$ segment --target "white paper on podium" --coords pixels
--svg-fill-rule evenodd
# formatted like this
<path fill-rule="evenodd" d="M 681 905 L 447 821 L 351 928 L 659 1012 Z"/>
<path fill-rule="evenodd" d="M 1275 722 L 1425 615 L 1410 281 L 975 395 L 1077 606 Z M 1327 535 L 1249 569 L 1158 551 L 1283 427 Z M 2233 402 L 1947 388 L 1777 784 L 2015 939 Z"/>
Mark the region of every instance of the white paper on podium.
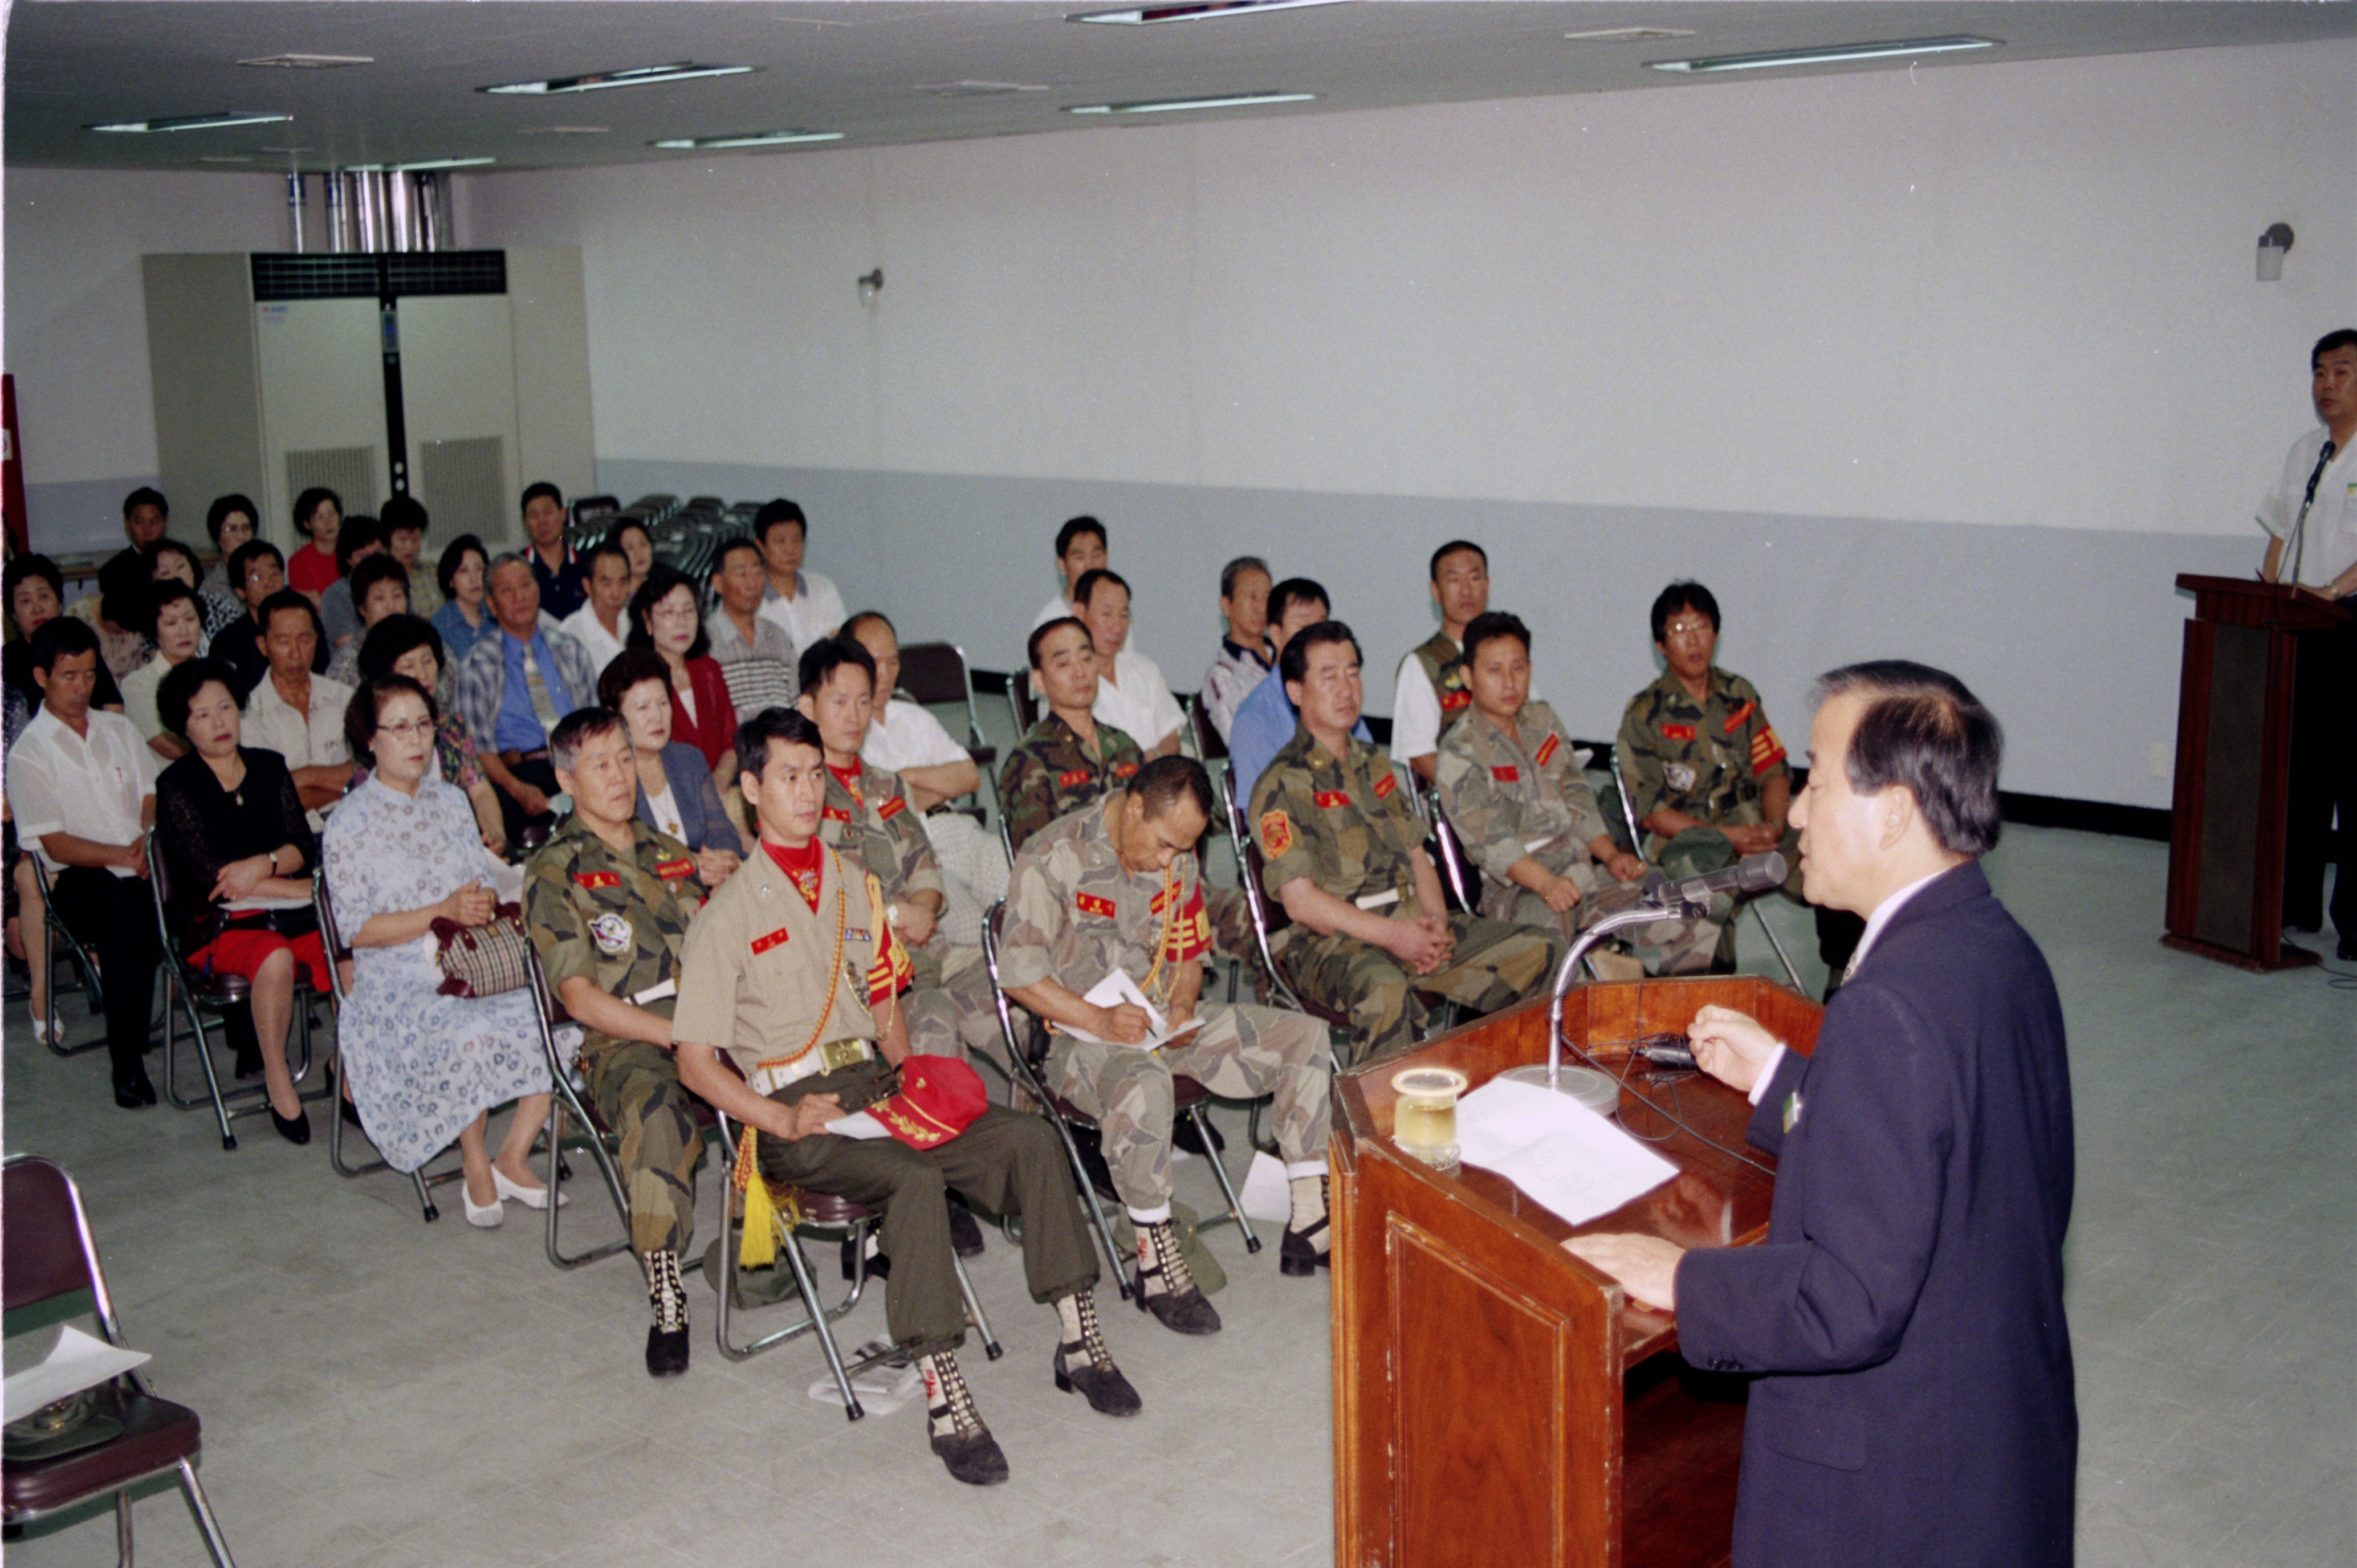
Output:
<path fill-rule="evenodd" d="M 151 1359 L 149 1353 L 114 1347 L 69 1325 L 59 1325 L 58 1343 L 41 1361 L 10 1373 L 5 1379 L 5 1421 L 12 1423 L 55 1402 L 102 1383 Z"/>
<path fill-rule="evenodd" d="M 1674 1176 L 1678 1168 L 1604 1117 L 1567 1096 L 1537 1085 L 1500 1078 L 1460 1098 L 1458 1109 L 1458 1139 L 1462 1161 L 1503 1174 L 1534 1200 L 1573 1224 L 1582 1223 L 1609 1212 Z"/>
<path fill-rule="evenodd" d="M 1165 1015 L 1150 1003 L 1135 981 L 1124 971 L 1116 968 L 1084 994 L 1083 1000 L 1095 1007 L 1109 1008 L 1126 1004 L 1145 1011 L 1150 1023 L 1147 1038 L 1137 1042 L 1103 1041 L 1091 1033 L 1067 1025 L 1060 1026 L 1075 1038 L 1098 1043 L 1125 1045 L 1136 1049 L 1151 1050 L 1200 1026 L 1202 1021 L 1200 1014 L 1174 1030 L 1168 1028 Z"/>

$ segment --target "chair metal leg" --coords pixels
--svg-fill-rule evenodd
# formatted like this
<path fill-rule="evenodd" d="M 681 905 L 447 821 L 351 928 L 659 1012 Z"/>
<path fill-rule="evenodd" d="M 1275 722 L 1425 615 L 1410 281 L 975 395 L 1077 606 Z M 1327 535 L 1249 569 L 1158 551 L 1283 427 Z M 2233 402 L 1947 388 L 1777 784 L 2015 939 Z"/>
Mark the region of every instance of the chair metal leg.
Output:
<path fill-rule="evenodd" d="M 839 1352 L 833 1345 L 830 1325 L 853 1310 L 863 1296 L 867 1276 L 863 1262 L 844 1298 L 832 1308 L 823 1306 L 807 1259 L 800 1248 L 800 1228 L 790 1230 L 782 1251 L 802 1300 L 806 1314 L 802 1320 L 739 1347 L 729 1339 L 733 1278 L 743 1223 L 733 1192 L 723 1192 L 722 1279 L 715 1316 L 716 1346 L 726 1359 L 740 1362 L 808 1332 L 819 1334 L 832 1365 L 841 1362 Z M 855 1256 L 862 1258 L 869 1223 L 863 1219 L 851 1227 L 848 1232 Z M 839 1376 L 847 1401 L 851 1398 L 847 1372 Z M 874 1363 L 866 1359 L 847 1365 L 853 1372 Z"/>
<path fill-rule="evenodd" d="M 167 962 L 163 977 L 165 994 L 164 1090 L 174 1107 L 190 1111 L 209 1104 L 214 1111 L 225 1152 L 237 1147 L 230 1112 L 226 1103 L 199 1010 L 193 996 Z M 184 1015 L 205 1082 L 207 1093 L 200 1097 L 185 1096 L 178 1090 L 178 1066 L 179 1022 Z"/>
<path fill-rule="evenodd" d="M 422 1167 L 411 1173 L 416 1194 L 421 1206 L 423 1222 L 433 1223 L 439 1219 L 439 1211 L 431 1196 L 427 1180 Z"/>
<path fill-rule="evenodd" d="M 235 1568 L 225 1541 L 191 1464 L 184 1458 L 178 1466 L 181 1485 L 198 1521 L 209 1552 L 217 1568 Z M 128 1563 L 127 1522 L 124 1563 Z"/>
<path fill-rule="evenodd" d="M 1004 1351 L 992 1328 L 974 1288 L 963 1262 L 952 1253 L 952 1265 L 966 1309 L 984 1343 L 986 1359 L 994 1361 L 1002 1358 Z"/>
<path fill-rule="evenodd" d="M 1761 930 L 1766 937 L 1786 972 L 1793 990 L 1805 994 L 1805 989 L 1795 967 L 1767 919 L 1759 899 L 1749 900 L 1749 908 Z"/>
<path fill-rule="evenodd" d="M 544 1251 L 551 1263 L 561 1270 L 575 1269 L 626 1250 L 630 1245 L 630 1208 L 619 1176 L 599 1134 L 576 1099 L 568 1081 L 559 1078 L 556 1081 L 547 1136 L 548 1173 L 545 1181 L 553 1196 L 561 1192 L 561 1179 L 568 1172 L 561 1155 L 568 1115 L 583 1129 L 580 1142 L 587 1144 L 623 1227 L 623 1237 L 573 1256 L 564 1252 L 559 1240 L 559 1215 L 564 1206 L 553 1197 L 544 1207 Z"/>
<path fill-rule="evenodd" d="M 819 1340 L 824 1359 L 844 1400 L 846 1422 L 862 1420 L 865 1413 L 850 1380 L 850 1375 L 824 1315 L 814 1306 L 818 1299 L 814 1277 L 799 1236 L 790 1236 L 785 1250 L 786 1261 L 807 1305 L 813 1305 L 811 1324 Z M 730 1261 L 724 1257 L 724 1273 Z"/>
<path fill-rule="evenodd" d="M 331 1165 L 338 1174 L 348 1178 L 373 1173 L 387 1167 L 381 1157 L 358 1164 L 348 1164 L 343 1154 L 345 1122 L 342 1115 L 343 1097 L 342 1092 L 343 1074 L 340 1064 L 339 1047 L 337 1055 L 330 1058 L 327 1075 L 333 1113 L 330 1117 L 328 1144 Z"/>
<path fill-rule="evenodd" d="M 1262 1244 L 1242 1208 L 1239 1196 L 1213 1144 L 1210 1127 L 1203 1115 L 1203 1107 L 1199 1104 L 1189 1108 L 1187 1114 L 1193 1121 L 1205 1151 L 1205 1157 L 1228 1205 L 1230 1215 L 1244 1238 L 1248 1253 L 1257 1253 L 1262 1248 Z"/>

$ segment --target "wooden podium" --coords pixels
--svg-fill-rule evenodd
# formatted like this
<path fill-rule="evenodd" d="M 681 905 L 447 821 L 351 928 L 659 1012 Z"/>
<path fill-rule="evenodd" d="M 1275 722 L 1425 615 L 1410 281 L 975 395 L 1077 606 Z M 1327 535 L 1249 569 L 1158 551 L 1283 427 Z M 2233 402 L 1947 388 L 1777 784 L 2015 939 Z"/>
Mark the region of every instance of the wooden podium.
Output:
<path fill-rule="evenodd" d="M 1503 1176 L 1472 1166 L 1441 1174 L 1392 1144 L 1393 1074 L 1407 1065 L 1445 1065 L 1466 1072 L 1476 1089 L 1505 1068 L 1545 1060 L 1546 1003 L 1530 1003 L 1440 1037 L 1411 1054 L 1337 1076 L 1332 1144 L 1337 1568 L 1459 1568 L 1469 1562 L 1548 1568 L 1677 1568 L 1728 1562 L 1746 1384 L 1691 1369 L 1678 1356 L 1673 1318 L 1626 1302 L 1620 1288 L 1559 1248 L 1576 1231 L 1642 1230 L 1690 1246 L 1755 1242 L 1765 1231 L 1773 1187 L 1767 1157 L 1743 1143 L 1751 1108 L 1742 1096 L 1699 1074 L 1656 1086 L 1614 1044 L 1684 1028 L 1701 1006 L 1714 1003 L 1749 1012 L 1798 1050 L 1813 1049 L 1822 1009 L 1767 980 L 1748 976 L 1582 986 L 1566 998 L 1565 1036 L 1629 1079 L 1618 1119 L 1679 1167 L 1679 1175 L 1614 1213 L 1576 1229 L 1527 1199 Z M 1694 1130 L 1681 1132 L 1656 1107 L 1664 1107 Z"/>
<path fill-rule="evenodd" d="M 2185 625 L 2165 921 L 2165 945 L 2255 971 L 2267 972 L 2316 961 L 2317 954 L 2280 943 L 2295 647 L 2290 634 L 2331 626 L 2345 615 L 2333 605 L 2284 585 L 2237 578 L 2182 575 L 2175 585 L 2195 595 L 2195 616 Z"/>

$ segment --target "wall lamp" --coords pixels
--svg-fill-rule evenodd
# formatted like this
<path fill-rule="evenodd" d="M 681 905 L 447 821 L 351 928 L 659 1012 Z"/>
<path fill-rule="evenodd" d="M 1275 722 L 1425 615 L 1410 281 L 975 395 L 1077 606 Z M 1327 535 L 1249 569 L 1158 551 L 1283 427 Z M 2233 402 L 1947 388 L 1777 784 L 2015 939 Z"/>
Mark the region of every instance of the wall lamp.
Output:
<path fill-rule="evenodd" d="M 2295 237 L 2293 229 L 2287 223 L 2278 221 L 2270 225 L 2258 238 L 2256 255 L 2256 280 L 2261 283 L 2276 283 L 2281 281 L 2285 256 L 2293 246 Z"/>

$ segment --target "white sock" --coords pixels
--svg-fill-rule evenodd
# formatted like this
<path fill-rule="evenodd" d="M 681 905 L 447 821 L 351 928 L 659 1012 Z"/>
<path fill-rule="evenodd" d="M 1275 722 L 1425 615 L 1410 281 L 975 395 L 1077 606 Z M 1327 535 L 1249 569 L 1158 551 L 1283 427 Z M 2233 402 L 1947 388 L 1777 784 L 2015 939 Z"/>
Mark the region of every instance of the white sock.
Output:
<path fill-rule="evenodd" d="M 1288 1229 L 1301 1233 L 1328 1217 L 1324 1174 L 1320 1170 L 1318 1174 L 1292 1176 L 1289 1186 L 1291 1212 Z"/>

